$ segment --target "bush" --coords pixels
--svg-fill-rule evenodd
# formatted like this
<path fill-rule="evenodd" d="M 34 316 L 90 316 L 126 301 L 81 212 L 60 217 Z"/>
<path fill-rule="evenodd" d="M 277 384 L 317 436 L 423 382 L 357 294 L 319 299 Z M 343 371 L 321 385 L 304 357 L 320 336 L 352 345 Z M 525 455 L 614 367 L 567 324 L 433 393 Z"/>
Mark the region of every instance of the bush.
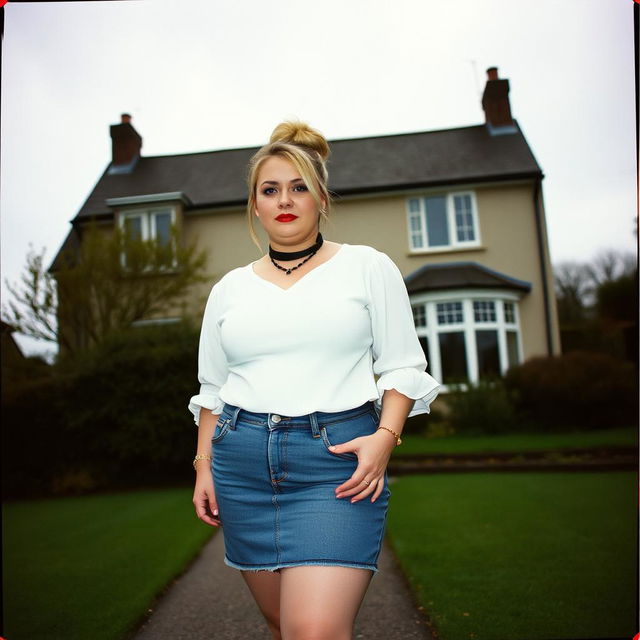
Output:
<path fill-rule="evenodd" d="M 513 431 L 515 424 L 515 417 L 514 410 L 503 384 L 499 378 L 494 380 L 482 380 L 475 385 L 471 384 L 454 386 L 446 398 L 448 408 L 447 421 L 450 428 L 454 433 L 465 434 L 495 434 Z"/>
<path fill-rule="evenodd" d="M 561 356 L 533 358 L 507 372 L 504 382 L 515 407 L 519 420 L 536 430 L 549 431 L 559 429 L 592 430 L 634 425 L 637 417 L 637 381 L 634 365 L 603 354 L 575 351 Z"/>
<path fill-rule="evenodd" d="M 50 378 L 23 387 L 4 398 L 2 407 L 5 480 L 5 492 L 11 496 L 51 493 L 77 493 L 106 488 L 137 487 L 191 481 L 190 463 L 198 434 L 187 408 L 188 398 L 197 392 L 197 351 L 199 330 L 185 323 L 132 329 L 112 336 L 94 348 L 70 360 L 61 361 Z M 29 455 L 35 449 L 43 452 L 43 463 L 39 465 Z"/>

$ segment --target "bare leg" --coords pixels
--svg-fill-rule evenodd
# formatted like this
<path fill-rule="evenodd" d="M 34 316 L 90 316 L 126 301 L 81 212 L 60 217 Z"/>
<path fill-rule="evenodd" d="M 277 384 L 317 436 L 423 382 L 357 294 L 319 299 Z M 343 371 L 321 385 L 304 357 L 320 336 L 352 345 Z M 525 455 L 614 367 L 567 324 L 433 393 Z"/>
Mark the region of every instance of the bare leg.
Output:
<path fill-rule="evenodd" d="M 240 571 L 243 577 L 267 622 L 270 631 L 274 640 L 281 640 L 280 627 L 280 573 L 268 571 Z"/>
<path fill-rule="evenodd" d="M 355 618 L 373 574 L 371 570 L 332 566 L 301 566 L 281 569 L 280 602 L 281 630 L 283 640 L 351 640 Z"/>

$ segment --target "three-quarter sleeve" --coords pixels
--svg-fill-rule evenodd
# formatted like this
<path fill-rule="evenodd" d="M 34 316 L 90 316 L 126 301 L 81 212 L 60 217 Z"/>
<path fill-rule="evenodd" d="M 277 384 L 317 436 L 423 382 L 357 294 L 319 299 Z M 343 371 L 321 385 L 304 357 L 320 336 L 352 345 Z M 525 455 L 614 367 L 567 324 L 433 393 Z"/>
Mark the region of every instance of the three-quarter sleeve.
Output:
<path fill-rule="evenodd" d="M 227 380 L 228 374 L 227 360 L 221 344 L 219 323 L 221 306 L 221 294 L 218 285 L 214 285 L 207 301 L 203 318 L 199 342 L 198 361 L 198 380 L 201 386 L 198 394 L 191 397 L 188 407 L 193 414 L 195 423 L 199 425 L 200 412 L 202 408 L 208 409 L 214 414 L 220 414 L 224 406 L 219 394 L 221 388 Z"/>
<path fill-rule="evenodd" d="M 426 372 L 427 362 L 415 330 L 411 306 L 404 280 L 397 266 L 386 254 L 376 251 L 372 259 L 368 277 L 369 310 L 372 326 L 373 371 L 378 377 L 376 384 L 379 396 L 376 404 L 380 407 L 384 391 L 392 388 L 415 401 L 409 416 L 430 412 L 429 405 L 436 397 L 440 388 L 439 383 Z"/>

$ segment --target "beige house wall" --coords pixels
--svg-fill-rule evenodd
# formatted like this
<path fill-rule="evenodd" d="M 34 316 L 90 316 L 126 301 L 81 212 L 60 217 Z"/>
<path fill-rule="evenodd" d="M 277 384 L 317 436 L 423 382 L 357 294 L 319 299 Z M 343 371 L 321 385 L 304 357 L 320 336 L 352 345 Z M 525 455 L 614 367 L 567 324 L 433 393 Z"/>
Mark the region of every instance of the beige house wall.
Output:
<path fill-rule="evenodd" d="M 532 283 L 531 292 L 523 295 L 519 303 L 520 324 L 524 359 L 547 354 L 547 342 L 544 299 L 536 229 L 533 182 L 509 185 L 458 187 L 455 191 L 473 191 L 476 197 L 481 245 L 471 249 L 416 253 L 409 250 L 406 205 L 407 197 L 446 192 L 441 190 L 343 199 L 333 204 L 332 221 L 323 231 L 325 238 L 339 242 L 371 245 L 388 254 L 398 266 L 404 276 L 426 264 L 474 261 L 504 274 Z M 259 258 L 262 254 L 250 240 L 244 209 L 186 213 L 184 220 L 184 241 L 207 251 L 206 271 L 211 281 L 194 289 L 189 298 L 188 310 L 196 317 L 200 316 L 212 284 L 230 270 Z M 559 353 L 559 335 L 551 266 L 549 258 L 543 207 L 541 206 L 549 299 L 552 321 L 553 353 Z"/>
<path fill-rule="evenodd" d="M 327 238 L 354 244 L 370 244 L 388 254 L 396 263 L 404 276 L 427 264 L 474 261 L 504 274 L 532 283 L 531 292 L 523 295 L 519 303 L 521 333 L 524 359 L 548 353 L 543 289 L 536 229 L 533 182 L 520 184 L 472 187 L 462 186 L 449 190 L 434 190 L 382 197 L 345 200 L 336 205 L 333 228 L 327 230 Z M 458 191 L 474 191 L 476 199 L 481 246 L 472 248 L 418 252 L 410 252 L 406 204 L 409 197 L 439 194 Z M 551 308 L 553 352 L 559 353 L 559 336 L 552 273 L 545 234 L 544 239 L 547 283 Z"/>

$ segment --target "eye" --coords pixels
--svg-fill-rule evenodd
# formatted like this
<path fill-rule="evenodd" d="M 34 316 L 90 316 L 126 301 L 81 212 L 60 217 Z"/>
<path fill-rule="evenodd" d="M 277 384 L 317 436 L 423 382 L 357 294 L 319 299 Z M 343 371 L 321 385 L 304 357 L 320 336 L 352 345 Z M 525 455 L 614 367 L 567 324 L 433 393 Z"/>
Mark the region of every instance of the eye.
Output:
<path fill-rule="evenodd" d="M 262 190 L 262 194 L 265 195 L 271 195 L 276 192 L 275 188 L 271 187 L 267 187 Z"/>
<path fill-rule="evenodd" d="M 299 192 L 304 192 L 308 191 L 308 188 L 303 184 L 299 184 L 294 187 L 294 191 Z"/>

